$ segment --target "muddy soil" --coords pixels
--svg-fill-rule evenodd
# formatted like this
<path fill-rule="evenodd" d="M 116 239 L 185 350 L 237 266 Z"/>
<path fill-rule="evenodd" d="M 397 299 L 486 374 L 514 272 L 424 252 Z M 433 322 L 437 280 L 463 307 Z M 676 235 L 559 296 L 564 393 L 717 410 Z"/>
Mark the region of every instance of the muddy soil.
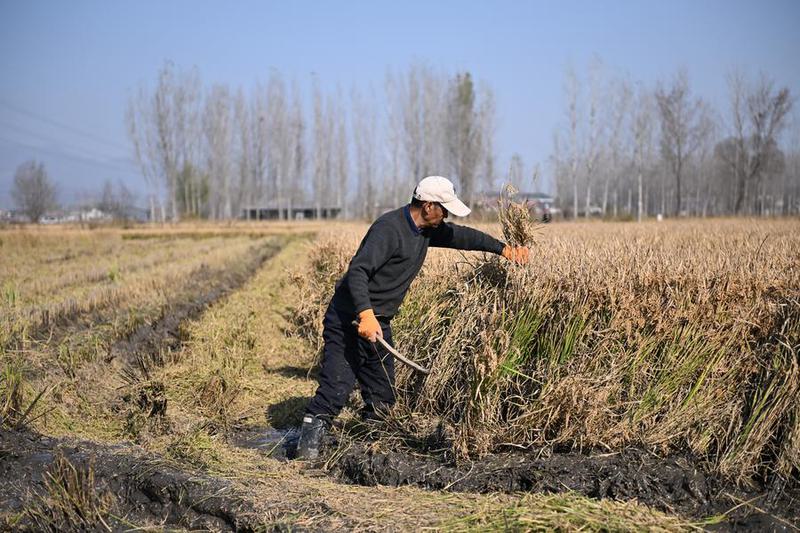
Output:
<path fill-rule="evenodd" d="M 0 510 L 13 516 L 22 513 L 22 520 L 14 525 L 14 529 L 34 531 L 40 529 L 23 511 L 40 507 L 47 492 L 44 480 L 57 456 L 64 456 L 78 471 L 94 473 L 94 487 L 96 494 L 110 494 L 112 503 L 105 520 L 114 530 L 129 530 L 131 525 L 166 525 L 193 529 L 251 531 L 258 529 L 281 529 L 279 525 L 263 523 L 258 517 L 269 516 L 248 497 L 246 488 L 230 481 L 180 469 L 135 445 L 123 444 L 110 446 L 68 439 L 54 439 L 34 434 L 0 429 L 0 480 Z M 57 528 L 69 527 L 70 523 L 60 523 Z"/>
<path fill-rule="evenodd" d="M 474 462 L 456 464 L 443 455 L 416 454 L 410 451 L 375 451 L 375 446 L 362 442 L 348 442 L 345 450 L 333 438 L 329 444 L 334 451 L 329 457 L 340 456 L 328 464 L 331 474 L 345 482 L 367 486 L 382 485 L 394 486 L 409 485 L 435 490 L 460 491 L 485 493 L 526 491 L 552 493 L 572 491 L 593 498 L 609 498 L 617 500 L 634 500 L 665 512 L 701 519 L 728 512 L 742 502 L 750 502 L 730 512 L 727 522 L 713 528 L 722 530 L 793 531 L 800 527 L 800 486 L 777 483 L 746 489 L 707 472 L 699 461 L 687 455 L 658 457 L 642 449 L 630 448 L 614 454 L 595 452 L 582 453 L 566 451 L 539 456 L 535 453 L 496 454 Z"/>

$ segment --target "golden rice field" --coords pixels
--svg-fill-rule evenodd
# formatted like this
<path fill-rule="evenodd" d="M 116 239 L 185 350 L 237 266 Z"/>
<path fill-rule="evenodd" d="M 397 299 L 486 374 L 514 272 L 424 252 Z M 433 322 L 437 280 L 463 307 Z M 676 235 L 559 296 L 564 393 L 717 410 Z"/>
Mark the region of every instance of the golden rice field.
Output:
<path fill-rule="evenodd" d="M 700 516 L 656 510 L 635 501 L 588 497 L 581 493 L 458 492 L 344 483 L 325 466 L 282 461 L 278 455 L 287 429 L 297 425 L 315 386 L 312 370 L 320 344 L 321 312 L 367 226 L 363 224 L 239 224 L 92 230 L 53 228 L 0 231 L 0 472 L 6 481 L 0 492 L 0 528 L 27 530 L 263 530 L 267 529 L 380 530 L 591 530 L 684 531 L 727 520 L 724 515 Z M 530 266 L 511 266 L 483 254 L 434 249 L 393 325 L 399 349 L 433 370 L 425 381 L 402 368 L 398 374 L 399 401 L 392 425 L 413 435 L 433 421 L 445 429 L 457 464 L 512 450 L 592 449 L 611 453 L 635 445 L 665 457 L 676 450 L 690 450 L 721 476 L 747 484 L 778 478 L 796 487 L 800 462 L 800 221 L 734 221 L 631 224 L 555 224 L 538 229 Z M 396 449 L 398 440 L 389 435 L 370 444 L 374 449 Z M 753 507 L 730 500 L 738 513 Z M 499 235 L 499 225 L 482 228 Z M 281 436 L 263 443 L 264 434 Z"/>
<path fill-rule="evenodd" d="M 529 448 L 562 445 L 606 448 L 611 452 L 636 443 L 661 452 L 686 448 L 708 460 L 717 472 L 743 480 L 772 474 L 797 480 L 800 461 L 800 223 L 796 221 L 723 221 L 631 224 L 566 224 L 541 227 L 534 240 L 531 265 L 520 267 L 477 254 L 435 250 L 413 287 L 393 325 L 397 346 L 433 371 L 425 378 L 407 371 L 400 372 L 401 408 L 412 414 L 442 417 L 454 428 L 454 448 L 464 457 L 489 453 L 505 446 Z M 317 306 L 306 308 L 300 326 L 311 330 L 328 298 L 332 279 L 339 278 L 358 243 L 358 233 L 345 240 L 339 233 L 320 240 L 303 287 Z"/>

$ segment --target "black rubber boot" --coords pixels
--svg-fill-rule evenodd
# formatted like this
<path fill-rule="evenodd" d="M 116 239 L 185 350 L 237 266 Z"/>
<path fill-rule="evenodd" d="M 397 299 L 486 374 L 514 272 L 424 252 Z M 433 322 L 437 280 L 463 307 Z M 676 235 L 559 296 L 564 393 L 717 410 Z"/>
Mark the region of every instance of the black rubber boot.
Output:
<path fill-rule="evenodd" d="M 296 458 L 303 460 L 314 460 L 319 456 L 322 438 L 323 438 L 330 426 L 330 418 L 324 415 L 314 415 L 306 414 L 304 416 L 299 439 L 297 446 Z"/>

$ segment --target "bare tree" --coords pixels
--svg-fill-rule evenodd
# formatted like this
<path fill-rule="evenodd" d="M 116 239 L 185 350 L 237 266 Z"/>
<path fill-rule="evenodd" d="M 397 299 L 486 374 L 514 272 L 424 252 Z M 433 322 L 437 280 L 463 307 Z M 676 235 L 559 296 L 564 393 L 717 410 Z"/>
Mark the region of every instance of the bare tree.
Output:
<path fill-rule="evenodd" d="M 15 173 L 14 180 L 11 190 L 11 195 L 18 209 L 30 218 L 31 222 L 38 223 L 44 214 L 56 204 L 56 188 L 48 176 L 43 163 L 37 163 L 33 159 L 18 166 Z"/>
<path fill-rule="evenodd" d="M 116 202 L 117 210 L 116 215 L 118 219 L 127 220 L 131 217 L 136 201 L 136 196 L 125 184 L 121 179 L 117 183 L 117 189 Z"/>
<path fill-rule="evenodd" d="M 712 159 L 713 151 L 713 142 L 717 127 L 716 116 L 705 102 L 701 107 L 697 127 L 697 138 L 698 144 L 696 164 L 697 168 L 695 184 L 695 216 L 707 216 L 711 198 L 711 178 L 713 163 Z"/>
<path fill-rule="evenodd" d="M 556 127 L 552 132 L 553 150 L 549 158 L 549 164 L 552 170 L 556 196 L 562 198 L 566 196 L 565 194 L 569 187 L 569 164 L 568 157 L 564 158 L 562 146 L 563 142 L 561 138 L 560 133 Z"/>
<path fill-rule="evenodd" d="M 100 200 L 96 204 L 98 209 L 118 220 L 126 220 L 130 217 L 131 211 L 135 203 L 135 195 L 128 188 L 123 181 L 118 180 L 116 187 L 112 181 L 108 179 L 104 182 L 100 196 Z"/>
<path fill-rule="evenodd" d="M 266 91 L 262 86 L 258 85 L 249 104 L 249 114 L 250 120 L 248 137 L 250 142 L 249 153 L 251 157 L 249 185 L 245 200 L 249 208 L 264 200 L 264 193 L 270 142 L 270 125 L 271 113 L 268 113 L 273 76 L 271 76 Z M 286 114 L 283 109 L 281 115 Z"/>
<path fill-rule="evenodd" d="M 377 177 L 378 159 L 376 150 L 378 142 L 376 138 L 377 132 L 377 119 L 374 102 L 367 102 L 356 87 L 351 92 L 352 107 L 352 128 L 355 151 L 356 172 L 358 183 L 357 188 L 359 201 L 357 211 L 358 216 L 371 220 L 376 216 L 375 209 L 377 201 Z"/>
<path fill-rule="evenodd" d="M 481 91 L 482 96 L 482 100 L 479 111 L 479 120 L 481 133 L 483 141 L 483 175 L 484 181 L 483 186 L 488 190 L 493 190 L 495 187 L 495 157 L 494 146 L 496 115 L 496 107 L 494 94 L 488 84 L 483 84 Z"/>
<path fill-rule="evenodd" d="M 602 211 L 604 215 L 608 212 L 609 190 L 613 186 L 613 213 L 616 218 L 618 211 L 618 195 L 619 179 L 623 169 L 623 148 L 624 138 L 627 131 L 626 124 L 632 97 L 632 90 L 627 80 L 621 80 L 612 89 L 609 96 L 610 105 L 609 114 L 609 130 L 607 140 L 608 163 L 604 171 L 605 177 L 603 190 Z"/>
<path fill-rule="evenodd" d="M 729 83 L 733 120 L 735 151 L 725 157 L 733 169 L 736 182 L 736 195 L 734 213 L 740 213 L 745 202 L 749 186 L 757 191 L 766 169 L 776 159 L 778 138 L 786 123 L 786 118 L 792 107 L 793 101 L 788 88 L 775 89 L 773 81 L 762 74 L 754 86 L 748 90 L 742 73 L 733 73 L 729 78 Z"/>
<path fill-rule="evenodd" d="M 403 154 L 405 122 L 403 118 L 403 110 L 402 91 L 400 86 L 402 82 L 397 75 L 387 70 L 383 85 L 386 98 L 386 114 L 383 121 L 385 129 L 385 137 L 386 147 L 381 159 L 385 161 L 388 176 L 381 176 L 383 184 L 378 190 L 377 202 L 382 203 L 390 203 L 399 204 L 403 187 L 405 181 L 402 177 L 403 169 Z"/>
<path fill-rule="evenodd" d="M 599 59 L 595 59 L 590 66 L 589 84 L 590 86 L 590 96 L 588 122 L 588 135 L 585 160 L 586 172 L 586 192 L 585 217 L 589 218 L 591 215 L 592 186 L 600 152 L 601 139 L 603 132 L 603 125 L 599 117 L 599 100 L 601 96 L 601 75 L 602 65 Z"/>
<path fill-rule="evenodd" d="M 117 199 L 114 191 L 113 182 L 109 179 L 105 179 L 100 197 L 100 201 L 96 204 L 98 209 L 108 214 L 113 214 L 117 209 Z"/>
<path fill-rule="evenodd" d="M 257 132 L 252 123 L 258 121 L 258 117 L 252 115 L 250 107 L 241 88 L 238 89 L 234 102 L 234 125 L 236 129 L 235 137 L 237 158 L 236 163 L 238 174 L 238 180 L 235 188 L 234 203 L 235 207 L 232 213 L 237 214 L 243 206 L 249 206 L 252 202 L 253 178 L 255 161 L 253 134 Z"/>
<path fill-rule="evenodd" d="M 637 92 L 633 118 L 634 157 L 637 180 L 637 221 L 641 222 L 645 212 L 643 184 L 646 167 L 652 147 L 654 114 L 654 104 L 651 93 L 645 88 L 640 86 Z"/>
<path fill-rule="evenodd" d="M 346 113 L 342 97 L 341 90 L 337 89 L 336 98 L 332 116 L 333 122 L 332 128 L 334 137 L 333 146 L 332 163 L 336 189 L 336 201 L 337 205 L 341 210 L 341 216 L 349 219 L 348 200 L 347 196 L 349 173 L 349 148 L 346 123 Z"/>
<path fill-rule="evenodd" d="M 800 210 L 800 177 L 800 115 L 795 113 L 792 122 L 792 129 L 789 141 L 789 149 L 782 190 L 782 215 L 788 215 L 797 214 Z"/>
<path fill-rule="evenodd" d="M 171 215 L 174 220 L 178 221 L 177 198 L 177 192 L 178 152 L 174 115 L 173 101 L 172 97 L 175 85 L 174 80 L 174 74 L 171 64 L 167 64 L 160 73 L 157 87 L 153 99 L 153 111 L 152 115 L 155 132 L 158 158 L 160 162 L 162 175 L 171 207 Z M 162 219 L 165 218 L 162 212 Z"/>
<path fill-rule="evenodd" d="M 451 83 L 449 101 L 448 132 L 447 137 L 452 170 L 458 179 L 462 189 L 461 193 L 469 206 L 473 205 L 476 186 L 476 176 L 483 148 L 483 137 L 480 125 L 480 121 L 476 106 L 476 94 L 470 72 L 458 74 Z"/>
<path fill-rule="evenodd" d="M 145 90 L 142 86 L 135 95 L 129 101 L 126 113 L 126 120 L 129 137 L 133 145 L 134 157 L 138 163 L 148 188 L 148 199 L 150 211 L 150 220 L 154 222 L 157 218 L 156 211 L 156 202 L 161 207 L 160 211 L 163 215 L 163 201 L 159 191 L 161 183 L 160 179 L 162 172 L 154 130 L 152 126 L 150 100 Z"/>
<path fill-rule="evenodd" d="M 524 162 L 522 156 L 518 153 L 514 153 L 511 158 L 508 171 L 507 182 L 518 188 L 522 187 L 522 183 L 525 175 Z"/>
<path fill-rule="evenodd" d="M 176 155 L 175 160 L 175 175 L 173 179 L 171 199 L 173 215 L 173 219 L 177 220 L 181 213 L 187 213 L 195 217 L 200 215 L 203 191 L 202 182 L 204 178 L 199 172 L 199 153 L 202 136 L 201 131 L 201 105 L 199 74 L 194 69 L 176 75 L 172 91 L 172 115 Z"/>
<path fill-rule="evenodd" d="M 674 77 L 669 88 L 665 88 L 660 84 L 656 91 L 656 100 L 658 105 L 661 128 L 661 154 L 675 181 L 675 190 L 674 215 L 678 216 L 681 212 L 682 191 L 681 186 L 687 161 L 698 147 L 700 143 L 699 139 L 701 126 L 699 120 L 700 115 L 703 104 L 700 99 L 692 99 L 689 86 L 688 76 L 685 70 L 681 69 Z"/>
<path fill-rule="evenodd" d="M 305 132 L 306 126 L 302 106 L 302 99 L 297 84 L 293 83 L 292 111 L 289 120 L 289 141 L 288 146 L 291 157 L 289 167 L 288 184 L 286 194 L 286 203 L 287 213 L 291 213 L 293 202 L 303 189 L 303 181 L 305 176 L 306 158 Z"/>
<path fill-rule="evenodd" d="M 332 126 L 330 101 L 326 107 L 326 100 L 319 86 L 318 81 L 315 77 L 313 84 L 313 143 L 313 194 L 316 218 L 321 218 L 323 199 L 329 198 L 330 188 L 330 182 L 332 175 Z"/>
<path fill-rule="evenodd" d="M 260 201 L 264 201 L 271 197 L 279 210 L 279 218 L 284 218 L 287 186 L 289 178 L 291 161 L 291 139 L 288 112 L 288 104 L 285 84 L 278 74 L 273 72 L 270 77 L 266 94 L 266 102 L 260 99 L 259 109 L 260 117 L 257 130 L 258 134 L 259 165 L 258 172 L 253 176 L 257 183 L 254 196 Z"/>
<path fill-rule="evenodd" d="M 394 203 L 399 204 L 408 193 L 412 184 L 418 181 L 423 177 L 423 155 L 425 142 L 424 131 L 424 116 L 422 108 L 422 91 L 420 81 L 422 66 L 416 65 L 409 68 L 406 79 L 401 79 L 398 92 L 403 129 L 403 145 L 408 173 L 404 176 L 395 176 L 395 194 Z"/>
<path fill-rule="evenodd" d="M 448 98 L 448 88 L 443 76 L 428 68 L 419 70 L 419 78 L 421 98 L 420 133 L 422 140 L 421 168 L 420 175 L 424 176 L 440 174 L 450 167 L 447 140 L 450 133 L 447 128 Z"/>
<path fill-rule="evenodd" d="M 232 116 L 230 91 L 226 85 L 214 85 L 207 97 L 203 122 L 204 127 L 206 146 L 206 167 L 210 180 L 211 197 L 210 214 L 213 219 L 231 218 L 233 210 L 232 181 Z"/>
<path fill-rule="evenodd" d="M 569 172 L 570 180 L 572 184 L 573 218 L 578 218 L 578 165 L 579 157 L 578 134 L 578 102 L 580 86 L 574 70 L 570 66 L 565 75 L 565 88 L 567 93 L 569 150 L 570 154 Z"/>
<path fill-rule="evenodd" d="M 143 86 L 129 102 L 126 115 L 129 135 L 134 146 L 135 157 L 150 188 L 151 204 L 151 217 L 155 218 L 155 199 L 160 204 L 162 221 L 166 216 L 165 209 L 160 191 L 163 186 L 169 203 L 170 217 L 178 221 L 181 212 L 180 199 L 186 200 L 192 195 L 188 192 L 194 184 L 198 146 L 200 140 L 199 125 L 199 76 L 195 70 L 178 73 L 169 61 L 159 72 L 157 84 L 151 95 Z"/>

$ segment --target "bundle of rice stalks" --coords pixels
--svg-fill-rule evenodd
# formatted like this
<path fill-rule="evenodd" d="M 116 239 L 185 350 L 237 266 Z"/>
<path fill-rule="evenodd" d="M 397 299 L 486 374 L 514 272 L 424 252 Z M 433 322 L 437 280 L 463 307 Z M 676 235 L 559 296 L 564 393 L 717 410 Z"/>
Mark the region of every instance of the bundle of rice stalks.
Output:
<path fill-rule="evenodd" d="M 127 374 L 122 377 L 128 383 L 123 387 L 124 392 L 121 397 L 124 407 L 123 411 L 125 416 L 124 431 L 125 435 L 140 442 L 152 436 L 163 434 L 170 428 L 170 421 L 167 415 L 167 403 L 166 388 L 163 382 L 156 379 L 144 378 Z"/>
<path fill-rule="evenodd" d="M 514 246 L 530 246 L 534 243 L 539 224 L 531 213 L 531 209 L 526 198 L 521 202 L 515 202 L 514 197 L 519 191 L 511 184 L 506 184 L 499 200 L 498 213 L 505 242 Z"/>
<path fill-rule="evenodd" d="M 240 377 L 241 369 L 223 367 L 212 370 L 200 380 L 196 387 L 195 404 L 207 419 L 208 423 L 224 435 L 241 419 L 242 413 L 235 411 L 234 404 L 244 391 Z"/>

